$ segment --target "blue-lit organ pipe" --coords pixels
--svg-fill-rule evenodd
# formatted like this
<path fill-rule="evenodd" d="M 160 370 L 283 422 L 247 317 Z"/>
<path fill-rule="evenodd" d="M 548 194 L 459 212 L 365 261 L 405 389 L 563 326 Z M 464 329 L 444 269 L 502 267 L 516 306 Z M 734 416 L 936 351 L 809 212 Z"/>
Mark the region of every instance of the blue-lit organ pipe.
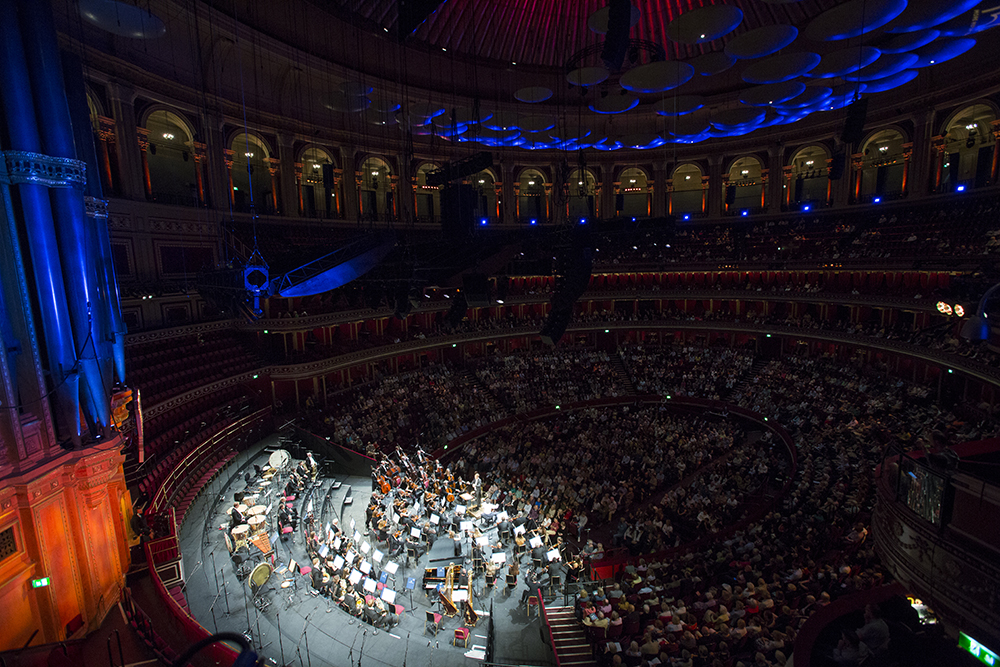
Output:
<path fill-rule="evenodd" d="M 44 186 L 31 183 L 21 183 L 16 186 L 17 197 L 23 215 L 35 292 L 33 304 L 25 304 L 26 310 L 37 312 L 41 322 L 57 424 L 60 437 L 70 437 L 79 442 L 79 376 L 76 371 L 76 357 L 48 192 Z M 0 99 L 10 150 L 40 152 L 41 148 L 30 95 L 31 91 L 15 4 L 0 1 L 0 87 Z"/>
<path fill-rule="evenodd" d="M 96 272 L 99 308 L 95 308 L 95 321 L 100 325 L 99 362 L 103 382 L 108 392 L 113 381 L 124 383 L 124 329 L 121 317 L 119 294 L 112 260 L 106 219 L 87 216 L 86 233 L 88 245 L 87 255 L 94 264 Z M 87 165 L 87 183 L 85 194 L 100 200 L 103 196 L 94 141 L 94 136 L 90 121 L 81 62 L 74 54 L 63 51 L 62 56 L 63 76 L 72 122 L 77 154 Z"/>
<path fill-rule="evenodd" d="M 94 263 L 88 255 L 85 208 L 82 189 L 52 187 L 49 191 L 74 341 L 80 372 L 80 386 L 84 417 L 94 434 L 110 423 L 110 395 L 102 380 L 99 359 L 100 327 L 96 324 L 99 294 Z M 21 0 L 18 4 L 23 41 L 33 47 L 25 51 L 43 150 L 48 156 L 75 159 L 77 155 L 62 73 L 62 65 L 49 3 L 37 0 Z"/>

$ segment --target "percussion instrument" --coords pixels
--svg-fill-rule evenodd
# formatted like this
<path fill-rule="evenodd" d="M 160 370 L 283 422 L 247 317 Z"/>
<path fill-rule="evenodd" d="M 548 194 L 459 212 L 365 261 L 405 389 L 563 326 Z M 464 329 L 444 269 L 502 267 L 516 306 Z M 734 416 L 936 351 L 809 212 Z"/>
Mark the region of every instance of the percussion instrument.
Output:
<path fill-rule="evenodd" d="M 241 524 L 233 529 L 232 533 L 235 549 L 243 548 L 247 546 L 247 538 L 250 532 L 250 526 L 246 524 Z"/>
<path fill-rule="evenodd" d="M 259 486 L 263 488 L 268 486 L 272 483 L 270 481 L 266 480 L 259 483 Z"/>
<path fill-rule="evenodd" d="M 246 505 L 242 503 L 238 505 L 237 504 L 236 508 L 240 513 L 245 515 L 249 509 L 247 505 Z"/>
<path fill-rule="evenodd" d="M 262 531 L 250 539 L 250 542 L 261 551 L 264 556 L 269 555 L 272 551 L 271 543 L 266 531 Z"/>
<path fill-rule="evenodd" d="M 251 530 L 255 533 L 263 529 L 266 521 L 266 517 L 262 515 L 251 516 L 248 520 L 248 524 Z"/>
<path fill-rule="evenodd" d="M 280 449 L 273 452 L 269 457 L 269 465 L 276 470 L 284 469 L 291 462 L 291 457 L 288 451 Z"/>
<path fill-rule="evenodd" d="M 293 582 L 293 580 L 284 580 L 281 584 L 281 588 L 288 588 L 292 586 Z"/>
<path fill-rule="evenodd" d="M 251 593 L 256 596 L 267 582 L 270 577 L 273 570 L 272 566 L 268 563 L 259 563 L 252 571 L 249 577 L 249 582 Z"/>
<path fill-rule="evenodd" d="M 230 506 L 231 507 L 227 507 L 225 511 L 226 514 L 231 516 L 232 513 L 234 509 L 234 507 Z"/>
<path fill-rule="evenodd" d="M 267 507 L 264 505 L 256 505 L 248 509 L 248 513 L 251 515 L 265 515 L 267 511 Z"/>

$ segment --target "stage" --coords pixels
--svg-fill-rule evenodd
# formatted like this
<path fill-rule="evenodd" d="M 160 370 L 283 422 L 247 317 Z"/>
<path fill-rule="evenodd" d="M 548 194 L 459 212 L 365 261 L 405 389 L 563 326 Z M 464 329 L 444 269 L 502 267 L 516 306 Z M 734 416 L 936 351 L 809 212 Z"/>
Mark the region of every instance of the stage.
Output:
<path fill-rule="evenodd" d="M 396 591 L 395 603 L 405 607 L 398 624 L 390 630 L 377 629 L 351 615 L 323 596 L 313 595 L 308 575 L 273 572 L 259 594 L 264 605 L 254 605 L 248 581 L 239 581 L 224 540 L 230 524 L 226 509 L 232 506 L 235 493 L 246 489 L 245 473 L 254 474 L 254 464 L 265 467 L 271 452 L 279 448 L 278 436 L 273 434 L 237 457 L 209 488 L 205 489 L 189 511 L 179 536 L 185 574 L 187 599 L 192 614 L 209 632 L 234 631 L 251 636 L 254 647 L 274 665 L 331 666 L 364 665 L 473 665 L 485 651 L 491 618 L 494 626 L 494 662 L 508 664 L 555 665 L 552 651 L 543 640 L 538 617 L 519 604 L 525 585 L 521 576 L 515 589 L 507 595 L 502 576 L 494 589 L 486 590 L 483 575 L 473 578 L 473 607 L 479 616 L 477 627 L 471 628 L 468 647 L 452 644 L 455 628 L 466 627 L 461 613 L 452 618 L 444 617 L 436 635 L 425 627 L 425 611 L 440 611 L 433 590 L 428 598 L 420 586 L 425 567 L 444 567 L 449 561 L 430 561 L 453 553 L 453 544 L 446 538 L 437 540 L 430 551 L 408 566 L 401 555 L 396 576 L 388 579 L 385 587 Z M 372 477 L 338 473 L 333 462 L 295 502 L 303 521 L 311 500 L 317 526 L 326 526 L 335 516 L 346 533 L 352 534 L 351 521 L 364 534 L 365 511 L 372 494 Z M 273 544 L 278 569 L 293 560 L 305 566 L 309 563 L 301 524 L 287 540 Z M 407 578 L 415 578 L 414 590 L 406 590 Z M 259 500 L 275 506 L 274 494 Z M 270 527 L 277 510 L 273 508 L 267 521 Z M 260 554 L 258 548 L 251 546 L 243 552 Z M 285 580 L 294 582 L 285 589 L 280 586 Z M 462 551 L 467 555 L 471 546 L 466 542 Z M 550 603 L 563 605 L 562 596 Z M 514 554 L 507 548 L 508 563 Z"/>

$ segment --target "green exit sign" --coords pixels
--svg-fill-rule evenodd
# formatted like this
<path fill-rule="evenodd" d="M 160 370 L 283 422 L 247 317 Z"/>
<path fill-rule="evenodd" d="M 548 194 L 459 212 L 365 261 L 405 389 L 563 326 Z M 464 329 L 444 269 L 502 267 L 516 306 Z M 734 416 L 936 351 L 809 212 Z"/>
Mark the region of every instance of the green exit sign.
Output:
<path fill-rule="evenodd" d="M 45 578 L 33 579 L 31 583 L 33 588 L 38 588 L 45 587 L 49 586 L 50 582 L 50 577 L 43 577 Z"/>
<path fill-rule="evenodd" d="M 1000 658 L 998 654 L 988 649 L 977 641 L 963 632 L 960 632 L 959 641 L 959 647 L 967 651 L 981 662 L 987 665 L 992 666 L 996 664 Z"/>

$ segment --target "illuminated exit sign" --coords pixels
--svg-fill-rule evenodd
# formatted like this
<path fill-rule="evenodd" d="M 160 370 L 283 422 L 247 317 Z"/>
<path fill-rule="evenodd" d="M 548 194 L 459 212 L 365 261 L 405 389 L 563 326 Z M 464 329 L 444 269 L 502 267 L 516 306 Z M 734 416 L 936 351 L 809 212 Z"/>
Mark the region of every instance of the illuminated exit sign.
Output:
<path fill-rule="evenodd" d="M 33 588 L 38 588 L 45 587 L 49 586 L 50 582 L 50 577 L 43 577 L 45 578 L 33 579 L 31 583 Z"/>
<path fill-rule="evenodd" d="M 959 647 L 965 650 L 984 664 L 991 666 L 996 665 L 1000 660 L 1000 656 L 996 653 L 990 650 L 968 635 L 960 631 L 959 642 Z"/>

